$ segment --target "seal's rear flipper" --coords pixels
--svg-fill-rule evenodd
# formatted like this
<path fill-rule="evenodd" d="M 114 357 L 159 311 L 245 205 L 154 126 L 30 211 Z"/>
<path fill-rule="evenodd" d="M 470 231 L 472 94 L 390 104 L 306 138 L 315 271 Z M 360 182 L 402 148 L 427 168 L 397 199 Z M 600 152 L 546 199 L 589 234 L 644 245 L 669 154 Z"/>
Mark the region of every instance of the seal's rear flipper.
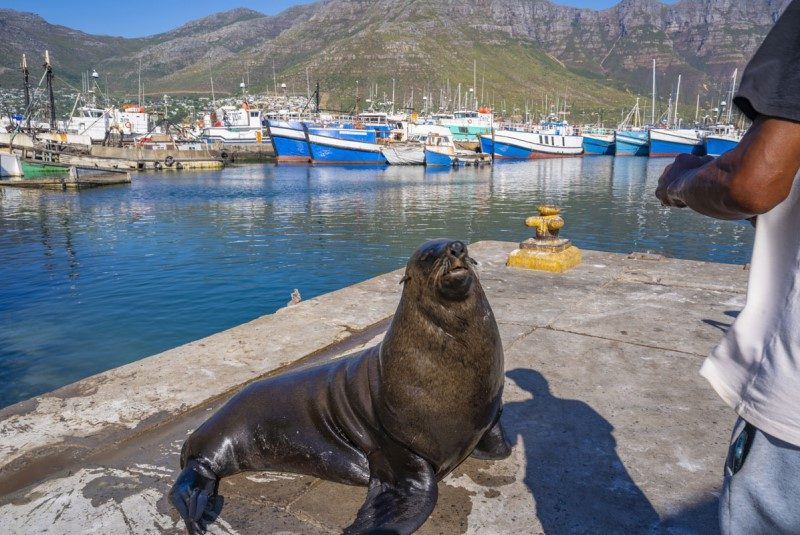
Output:
<path fill-rule="evenodd" d="M 201 461 L 192 458 L 185 466 L 169 493 L 170 502 L 177 509 L 184 521 L 190 535 L 203 534 L 206 530 L 207 525 L 212 522 L 219 516 L 223 503 L 223 498 L 217 494 L 219 478 Z"/>
<path fill-rule="evenodd" d="M 392 455 L 391 464 L 379 451 L 370 455 L 371 475 L 366 502 L 362 505 L 354 522 L 344 530 L 344 535 L 352 535 L 365 533 L 402 535 L 413 533 L 423 524 L 434 509 L 438 496 L 437 479 L 433 468 L 428 462 L 406 449 L 401 460 L 397 455 Z"/>
<path fill-rule="evenodd" d="M 478 443 L 471 455 L 472 457 L 483 460 L 498 460 L 507 458 L 511 453 L 511 447 L 500 422 L 499 417 L 497 422 L 487 431 Z"/>

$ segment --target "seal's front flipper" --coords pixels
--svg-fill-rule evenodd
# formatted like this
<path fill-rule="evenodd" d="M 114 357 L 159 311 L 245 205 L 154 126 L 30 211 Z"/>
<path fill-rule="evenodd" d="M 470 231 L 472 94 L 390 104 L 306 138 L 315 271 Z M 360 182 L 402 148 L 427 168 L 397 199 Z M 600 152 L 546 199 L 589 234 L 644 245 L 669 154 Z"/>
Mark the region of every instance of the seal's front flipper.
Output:
<path fill-rule="evenodd" d="M 487 431 L 478 443 L 471 455 L 472 457 L 483 460 L 498 460 L 507 458 L 511 453 L 511 446 L 506 437 L 499 418 L 497 422 Z"/>
<path fill-rule="evenodd" d="M 354 522 L 344 530 L 345 535 L 352 535 L 365 533 L 402 535 L 413 533 L 423 524 L 434 509 L 438 496 L 437 480 L 434 469 L 427 461 L 411 452 L 406 450 L 401 456 L 394 454 L 390 460 L 381 453 L 377 452 L 370 455 L 371 475 L 366 501 L 360 509 Z"/>
<path fill-rule="evenodd" d="M 219 478 L 201 461 L 193 459 L 186 464 L 169 493 L 169 500 L 178 511 L 183 519 L 190 535 L 202 534 L 206 532 L 206 527 L 218 517 L 223 504 L 223 498 L 217 494 Z"/>

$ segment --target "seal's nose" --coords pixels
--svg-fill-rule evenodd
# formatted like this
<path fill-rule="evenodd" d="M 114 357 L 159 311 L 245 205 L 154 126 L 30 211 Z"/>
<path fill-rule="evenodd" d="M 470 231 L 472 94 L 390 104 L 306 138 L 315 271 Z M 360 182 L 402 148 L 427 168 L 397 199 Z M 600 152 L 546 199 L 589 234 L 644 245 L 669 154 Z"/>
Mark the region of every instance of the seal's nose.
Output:
<path fill-rule="evenodd" d="M 463 242 L 459 241 L 452 241 L 447 247 L 448 252 L 457 258 L 462 258 L 466 253 L 466 247 Z"/>

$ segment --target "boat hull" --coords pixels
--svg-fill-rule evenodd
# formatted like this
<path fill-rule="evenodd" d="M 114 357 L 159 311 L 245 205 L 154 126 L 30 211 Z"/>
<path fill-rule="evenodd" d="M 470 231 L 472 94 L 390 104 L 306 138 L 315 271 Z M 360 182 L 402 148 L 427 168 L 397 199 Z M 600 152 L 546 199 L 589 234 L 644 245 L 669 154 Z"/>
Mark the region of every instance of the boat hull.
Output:
<path fill-rule="evenodd" d="M 382 152 L 382 146 L 377 144 L 375 131 L 365 130 L 338 129 L 309 128 L 309 144 L 313 163 L 330 164 L 368 164 L 377 165 L 386 164 L 387 161 Z"/>
<path fill-rule="evenodd" d="M 205 129 L 200 137 L 203 140 L 211 143 L 216 142 L 224 144 L 238 145 L 259 144 L 265 139 L 261 128 L 231 127 L 211 127 Z"/>
<path fill-rule="evenodd" d="M 581 136 L 570 136 L 524 132 L 508 131 L 495 131 L 494 136 L 488 135 L 481 136 L 481 152 L 492 155 L 497 159 L 531 159 L 578 156 L 583 153 L 583 141 Z"/>
<path fill-rule="evenodd" d="M 278 122 L 270 122 L 268 123 L 270 139 L 278 162 L 298 162 L 307 163 L 311 162 L 311 155 L 308 142 L 306 136 L 302 123 Z"/>
<path fill-rule="evenodd" d="M 452 155 L 425 148 L 425 165 L 434 167 L 439 166 L 453 166 L 453 157 Z"/>
<path fill-rule="evenodd" d="M 615 140 L 613 135 L 603 135 L 583 134 L 583 148 L 585 154 L 598 155 L 613 155 L 615 152 Z"/>
<path fill-rule="evenodd" d="M 681 154 L 704 155 L 705 151 L 703 140 L 691 131 L 652 129 L 649 131 L 650 137 L 650 157 L 674 157 Z"/>
<path fill-rule="evenodd" d="M 615 134 L 615 147 L 614 154 L 618 156 L 648 156 L 649 152 L 649 141 L 647 132 L 616 131 Z"/>
<path fill-rule="evenodd" d="M 731 138 L 711 135 L 705 138 L 705 144 L 706 154 L 710 156 L 716 157 L 721 155 L 728 151 L 733 149 L 738 145 L 739 139 L 733 139 Z"/>
<path fill-rule="evenodd" d="M 391 165 L 425 165 L 425 152 L 424 148 L 421 144 L 417 147 L 398 147 L 390 145 L 382 148 L 382 152 L 387 161 Z"/>

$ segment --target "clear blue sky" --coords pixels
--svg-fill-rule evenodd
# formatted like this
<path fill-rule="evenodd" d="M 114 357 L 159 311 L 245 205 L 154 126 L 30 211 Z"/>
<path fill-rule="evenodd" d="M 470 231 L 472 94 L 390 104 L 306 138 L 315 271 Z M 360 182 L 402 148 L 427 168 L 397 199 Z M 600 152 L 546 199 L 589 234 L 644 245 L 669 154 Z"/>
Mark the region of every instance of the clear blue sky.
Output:
<path fill-rule="evenodd" d="M 50 23 L 62 25 L 92 34 L 137 37 L 152 35 L 173 29 L 187 22 L 214 13 L 238 7 L 245 7 L 268 14 L 275 14 L 292 5 L 309 3 L 313 0 L 141 0 L 119 3 L 109 0 L 0 0 L 0 7 L 37 13 Z M 616 4 L 620 0 L 554 0 L 560 4 L 597 9 L 604 9 Z"/>

